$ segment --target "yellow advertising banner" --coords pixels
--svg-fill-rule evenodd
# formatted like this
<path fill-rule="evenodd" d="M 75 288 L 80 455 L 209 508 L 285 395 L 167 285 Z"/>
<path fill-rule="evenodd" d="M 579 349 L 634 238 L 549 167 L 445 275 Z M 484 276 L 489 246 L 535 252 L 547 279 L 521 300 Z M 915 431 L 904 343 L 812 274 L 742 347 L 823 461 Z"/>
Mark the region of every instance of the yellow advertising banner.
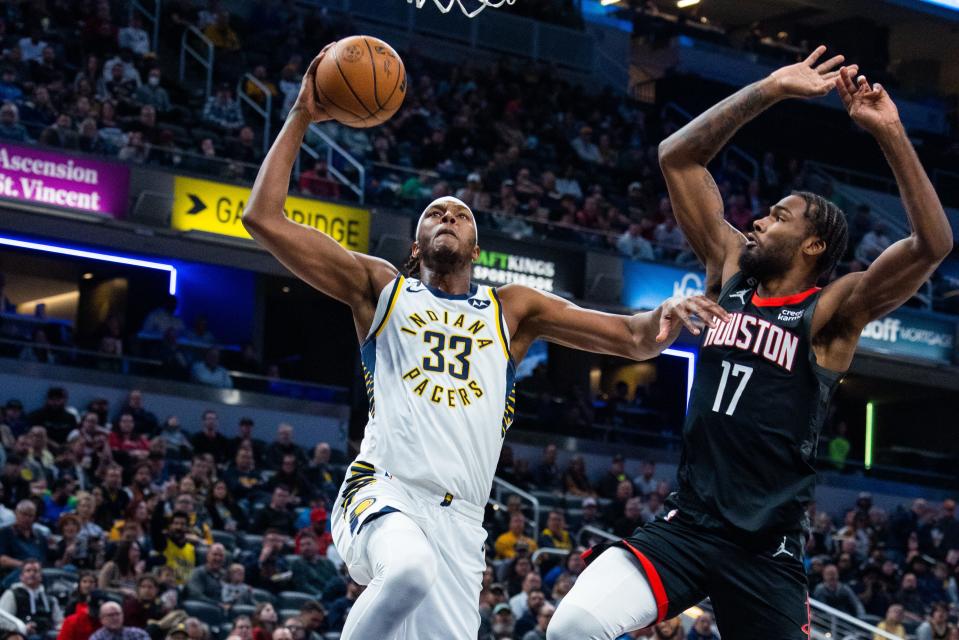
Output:
<path fill-rule="evenodd" d="M 213 181 L 176 176 L 174 186 L 174 197 L 171 227 L 178 230 L 195 230 L 243 238 L 250 238 L 241 222 L 243 211 L 252 189 Z M 345 248 L 367 254 L 369 247 L 370 214 L 368 210 L 300 197 L 287 197 L 284 214 L 295 222 L 312 227 L 329 235 Z"/>

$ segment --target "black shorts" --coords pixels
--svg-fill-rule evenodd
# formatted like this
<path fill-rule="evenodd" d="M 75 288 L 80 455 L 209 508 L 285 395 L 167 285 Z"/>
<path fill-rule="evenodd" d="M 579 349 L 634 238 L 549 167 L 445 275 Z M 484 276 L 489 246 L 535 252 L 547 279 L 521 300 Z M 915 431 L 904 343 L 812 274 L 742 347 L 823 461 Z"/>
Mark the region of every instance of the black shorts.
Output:
<path fill-rule="evenodd" d="M 668 519 L 657 519 L 622 541 L 598 546 L 585 555 L 587 563 L 610 546 L 621 546 L 635 555 L 651 587 L 659 609 L 658 622 L 678 615 L 707 597 L 711 600 L 720 634 L 732 640 L 808 640 L 810 620 L 807 583 L 802 560 L 802 542 L 800 534 L 757 536 L 746 541 L 698 526 L 679 515 Z"/>

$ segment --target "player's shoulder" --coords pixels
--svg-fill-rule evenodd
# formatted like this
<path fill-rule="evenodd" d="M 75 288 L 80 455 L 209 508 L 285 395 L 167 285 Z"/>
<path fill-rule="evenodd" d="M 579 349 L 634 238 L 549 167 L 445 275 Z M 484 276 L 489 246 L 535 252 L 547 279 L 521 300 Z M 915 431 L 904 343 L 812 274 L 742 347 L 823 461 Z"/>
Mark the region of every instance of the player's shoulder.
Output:
<path fill-rule="evenodd" d="M 553 300 L 563 300 L 557 296 L 519 283 L 511 283 L 493 289 L 503 306 L 504 310 L 508 309 L 513 312 L 520 312 L 528 311 L 537 306 Z"/>

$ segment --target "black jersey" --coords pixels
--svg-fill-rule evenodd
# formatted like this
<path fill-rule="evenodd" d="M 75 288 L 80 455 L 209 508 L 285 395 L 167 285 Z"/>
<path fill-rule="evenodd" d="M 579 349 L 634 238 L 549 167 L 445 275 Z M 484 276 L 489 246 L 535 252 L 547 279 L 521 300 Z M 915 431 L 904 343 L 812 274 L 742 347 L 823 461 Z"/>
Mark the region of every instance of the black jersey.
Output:
<path fill-rule="evenodd" d="M 679 487 L 674 503 L 702 525 L 734 529 L 745 534 L 778 531 L 797 531 L 802 525 L 806 506 L 813 498 L 815 482 L 814 456 L 828 403 L 842 374 L 818 367 L 811 345 L 811 321 L 821 291 L 817 288 L 783 298 L 760 298 L 756 293 L 756 281 L 737 272 L 723 287 L 718 303 L 731 314 L 729 321 L 703 331 L 695 381 L 683 432 L 683 451 L 678 473 Z"/>

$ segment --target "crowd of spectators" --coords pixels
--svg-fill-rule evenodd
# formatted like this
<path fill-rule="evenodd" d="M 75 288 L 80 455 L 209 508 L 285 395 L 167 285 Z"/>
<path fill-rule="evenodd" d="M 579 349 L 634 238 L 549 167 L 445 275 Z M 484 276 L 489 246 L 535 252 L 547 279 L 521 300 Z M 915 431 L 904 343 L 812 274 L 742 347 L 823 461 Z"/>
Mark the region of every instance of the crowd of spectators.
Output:
<path fill-rule="evenodd" d="M 328 523 L 347 457 L 324 442 L 307 451 L 298 444 L 293 425 L 279 424 L 271 441 L 258 440 L 251 417 L 224 428 L 213 409 L 196 416 L 156 416 L 143 392 L 133 390 L 115 407 L 103 398 L 92 399 L 78 412 L 64 388 L 51 388 L 43 405 L 28 412 L 17 398 L 7 401 L 0 413 L 0 582 L 6 590 L 0 601 L 0 626 L 31 637 L 86 638 L 104 628 L 102 638 L 278 638 L 315 639 L 338 630 L 363 587 L 348 577 L 332 543 Z M 546 508 L 536 522 L 528 504 L 516 494 L 486 508 L 487 562 L 479 605 L 483 620 L 480 640 L 541 640 L 553 610 L 585 568 L 582 552 L 608 535 L 623 536 L 664 513 L 671 483 L 652 459 L 634 467 L 618 454 L 602 469 L 589 469 L 583 455 L 565 456 L 551 443 L 537 459 L 524 459 L 505 446 L 497 471 L 498 477 L 539 496 Z M 809 510 L 813 527 L 806 546 L 806 566 L 813 598 L 899 634 L 899 626 L 919 638 L 946 637 L 959 603 L 959 524 L 952 499 L 935 508 L 921 500 L 889 513 L 873 504 L 865 493 L 845 515 Z M 689 638 L 711 638 L 713 622 L 706 616 L 691 627 Z M 674 622 L 666 622 L 651 638 L 677 638 Z"/>

